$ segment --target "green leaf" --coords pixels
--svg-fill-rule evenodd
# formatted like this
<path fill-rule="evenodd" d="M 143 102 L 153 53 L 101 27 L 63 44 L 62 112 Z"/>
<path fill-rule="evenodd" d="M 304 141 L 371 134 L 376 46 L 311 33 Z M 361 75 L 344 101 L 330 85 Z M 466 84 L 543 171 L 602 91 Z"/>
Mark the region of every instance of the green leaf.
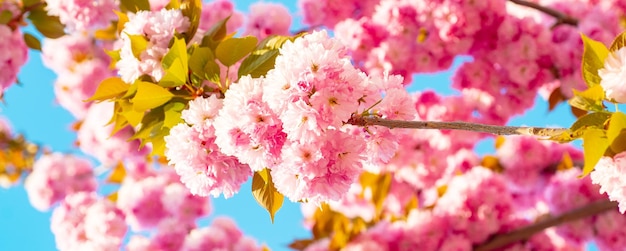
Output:
<path fill-rule="evenodd" d="M 227 33 L 226 26 L 227 21 L 230 19 L 230 16 L 220 21 L 211 27 L 211 28 L 203 37 L 201 44 L 202 47 L 207 47 L 211 49 L 211 50 L 215 50 L 220 41 L 225 37 Z"/>
<path fill-rule="evenodd" d="M 216 51 L 216 57 L 220 62 L 226 66 L 232 66 L 237 62 L 242 59 L 251 52 L 256 46 L 258 41 L 256 37 L 252 36 L 248 36 L 240 38 L 229 38 L 224 40 L 217 46 Z"/>
<path fill-rule="evenodd" d="M 32 9 L 29 13 L 28 18 L 38 31 L 44 36 L 48 38 L 58 38 L 65 35 L 64 26 L 60 21 L 58 16 L 49 16 L 43 6 L 45 5 L 40 5 L 39 7 Z"/>
<path fill-rule="evenodd" d="M 122 30 L 124 29 L 125 25 L 129 20 L 128 16 L 125 13 L 117 11 L 118 10 L 113 10 L 118 17 L 117 28 L 117 34 L 121 34 Z"/>
<path fill-rule="evenodd" d="M 145 114 L 145 112 L 140 112 L 136 111 L 133 109 L 133 105 L 130 101 L 122 99 L 119 102 L 121 108 L 120 115 L 124 116 L 124 117 L 128 122 L 131 126 L 136 127 L 141 123 Z"/>
<path fill-rule="evenodd" d="M 153 130 L 156 128 L 160 128 L 162 123 L 164 119 L 164 115 L 163 110 L 160 106 L 159 108 L 153 109 L 146 113 L 142 119 L 141 126 L 130 139 L 138 139 L 142 140 L 142 147 L 146 143 L 143 139 L 149 139 L 152 135 Z"/>
<path fill-rule="evenodd" d="M 32 6 L 41 2 L 41 0 L 22 0 L 22 4 L 23 8 L 24 8 Z"/>
<path fill-rule="evenodd" d="M 164 122 L 162 126 L 167 128 L 171 128 L 183 121 L 182 120 L 181 115 L 182 111 L 186 108 L 186 103 L 183 101 L 174 101 L 176 102 L 171 102 L 165 105 L 163 109 L 164 109 Z"/>
<path fill-rule="evenodd" d="M 573 89 L 574 98 L 573 96 L 568 102 L 571 106 L 587 111 L 604 111 L 605 109 L 603 102 L 605 98 L 605 94 L 603 89 L 601 85 L 595 85 L 590 87 L 586 90 L 581 92 Z"/>
<path fill-rule="evenodd" d="M 169 128 L 161 126 L 162 127 L 155 127 L 155 129 L 158 128 L 153 134 L 153 135 L 150 139 L 152 146 L 151 156 L 164 156 L 165 154 L 165 142 L 164 137 L 169 135 Z"/>
<path fill-rule="evenodd" d="M 188 57 L 187 52 L 186 45 L 183 39 L 178 38 L 174 38 L 174 42 L 168 52 L 163 58 L 161 62 L 163 67 L 165 71 L 164 77 L 160 80 L 159 85 L 167 87 L 173 87 L 180 86 L 186 83 L 188 74 Z"/>
<path fill-rule="evenodd" d="M 121 8 L 131 12 L 135 13 L 139 11 L 150 11 L 150 4 L 148 0 L 121 0 Z"/>
<path fill-rule="evenodd" d="M 174 95 L 165 88 L 149 82 L 139 81 L 137 88 L 137 92 L 131 101 L 133 104 L 133 109 L 137 111 L 145 111 L 149 109 L 155 108 L 160 106 L 171 100 Z"/>
<path fill-rule="evenodd" d="M 220 71 L 219 67 L 215 61 L 215 57 L 210 49 L 206 47 L 196 47 L 193 51 L 189 59 L 189 66 L 193 74 L 200 78 L 204 80 L 209 80 L 213 82 L 219 82 L 220 76 L 219 78 Z"/>
<path fill-rule="evenodd" d="M 570 128 L 571 131 L 577 131 L 577 130 L 589 127 L 595 127 L 599 129 L 603 129 L 604 127 L 604 123 L 611 117 L 611 113 L 605 112 L 596 112 L 594 113 L 590 113 L 583 116 L 576 120 Z"/>
<path fill-rule="evenodd" d="M 274 68 L 276 58 L 279 54 L 279 50 L 260 50 L 254 52 L 243 61 L 238 71 L 238 75 L 239 77 L 247 75 L 251 75 L 251 77 L 256 78 L 266 75 L 268 71 Z"/>
<path fill-rule="evenodd" d="M 111 62 L 110 66 L 113 68 L 117 62 L 121 59 L 120 50 L 108 50 L 104 49 L 105 53 L 111 58 Z"/>
<path fill-rule="evenodd" d="M 200 21 L 202 2 L 201 0 L 183 0 L 180 5 L 180 9 L 181 9 L 184 16 L 188 18 L 190 22 L 190 26 L 188 30 L 185 34 L 185 41 L 189 42 L 194 36 L 197 31 Z"/>
<path fill-rule="evenodd" d="M 257 202 L 264 208 L 269 212 L 271 218 L 272 224 L 274 221 L 274 216 L 276 212 L 280 209 L 283 203 L 284 197 L 283 195 L 279 193 L 275 187 L 271 177 L 270 170 L 266 168 L 260 171 L 255 172 L 253 176 L 252 183 L 252 193 Z"/>
<path fill-rule="evenodd" d="M 626 31 L 623 32 L 617 36 L 610 46 L 609 51 L 613 52 L 618 50 L 623 47 L 626 47 Z"/>
<path fill-rule="evenodd" d="M 176 59 L 181 59 L 184 63 L 185 68 L 187 68 L 187 60 L 188 62 L 187 49 L 186 44 L 184 40 L 180 38 L 174 37 L 173 42 L 170 48 L 167 53 L 162 59 L 161 61 L 163 68 L 167 69 L 168 68 L 173 64 Z"/>
<path fill-rule="evenodd" d="M 25 42 L 28 47 L 35 50 L 41 51 L 41 42 L 34 36 L 29 33 L 24 33 L 23 36 Z"/>
<path fill-rule="evenodd" d="M 122 109 L 119 100 L 115 102 L 114 107 L 114 111 L 113 115 L 111 119 L 108 123 L 109 124 L 113 123 L 114 126 L 112 131 L 111 132 L 111 136 L 115 135 L 118 131 L 128 126 L 128 122 L 125 117 L 121 115 Z"/>
<path fill-rule="evenodd" d="M 12 20 L 13 16 L 12 12 L 8 10 L 4 10 L 0 12 L 0 24 L 7 24 Z"/>
<path fill-rule="evenodd" d="M 145 51 L 148 45 L 149 41 L 142 35 L 135 35 L 125 34 L 129 37 L 131 44 L 131 50 L 134 56 L 139 60 L 141 60 L 140 56 L 143 51 Z"/>
<path fill-rule="evenodd" d="M 626 129 L 626 114 L 623 113 L 618 111 L 618 112 L 613 113 L 613 115 L 611 116 L 609 125 L 607 131 L 607 138 L 609 143 L 614 143 L 612 142 L 616 139 L 623 129 Z"/>
<path fill-rule="evenodd" d="M 600 129 L 594 128 L 586 129 L 583 135 L 583 144 L 584 160 L 583 175 L 585 176 L 589 174 L 595 167 L 595 166 L 600 159 L 602 157 L 609 146 L 608 138 L 606 138 L 605 131 Z"/>
<path fill-rule="evenodd" d="M 582 64 L 582 71 L 583 77 L 588 86 L 592 87 L 600 84 L 601 79 L 598 73 L 598 70 L 604 68 L 604 60 L 608 55 L 609 51 L 603 43 L 594 40 L 589 38 L 583 34 L 581 34 L 584 46 Z"/>
<path fill-rule="evenodd" d="M 130 85 L 121 80 L 121 78 L 117 77 L 111 77 L 102 81 L 98 86 L 94 94 L 88 99 L 85 101 L 101 101 L 114 98 L 118 96 L 127 92 L 130 86 Z"/>

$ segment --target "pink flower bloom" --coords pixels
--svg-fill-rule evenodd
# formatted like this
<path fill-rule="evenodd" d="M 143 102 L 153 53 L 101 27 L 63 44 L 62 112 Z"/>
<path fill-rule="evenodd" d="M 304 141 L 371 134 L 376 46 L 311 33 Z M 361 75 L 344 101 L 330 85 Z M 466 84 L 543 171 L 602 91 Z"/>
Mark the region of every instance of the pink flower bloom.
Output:
<path fill-rule="evenodd" d="M 172 171 L 167 169 L 159 171 L 152 176 L 145 177 L 139 180 L 125 180 L 120 189 L 118 195 L 117 205 L 126 215 L 126 220 L 133 230 L 139 230 L 146 229 L 157 226 L 167 219 L 173 219 L 182 224 L 193 224 L 197 218 L 206 215 L 210 212 L 210 205 L 206 198 L 198 197 L 191 195 L 188 190 L 182 184 L 177 181 L 177 175 Z"/>
<path fill-rule="evenodd" d="M 58 250 L 118 250 L 127 231 L 123 218 L 123 214 L 110 202 L 104 199 L 100 198 L 94 193 L 81 192 L 67 196 L 61 205 L 54 210 L 51 219 L 51 229 L 55 237 Z"/>
<path fill-rule="evenodd" d="M 33 171 L 27 178 L 24 185 L 32 205 L 37 209 L 41 211 L 47 210 L 55 203 L 61 200 L 71 194 L 79 192 L 93 192 L 96 188 L 96 180 L 93 173 L 93 165 L 86 159 L 80 158 L 70 155 L 64 155 L 57 152 L 52 154 L 44 155 L 37 160 L 33 167 Z"/>
<path fill-rule="evenodd" d="M 597 184 L 600 185 L 600 193 L 606 193 L 610 200 L 619 202 L 619 210 L 622 214 L 626 212 L 626 190 L 624 186 L 626 183 L 626 152 L 623 152 L 616 155 L 612 158 L 606 157 L 602 157 L 595 167 L 594 171 L 590 175 L 593 184 Z"/>
<path fill-rule="evenodd" d="M 498 231 L 503 221 L 509 217 L 513 211 L 512 204 L 512 198 L 506 187 L 504 180 L 486 168 L 480 167 L 475 167 L 463 175 L 455 176 L 448 184 L 445 194 L 438 200 L 434 210 L 436 214 L 444 215 L 452 218 L 450 220 L 452 229 L 466 234 L 472 243 L 479 243 L 484 241 L 492 234 Z"/>
<path fill-rule="evenodd" d="M 25 64 L 27 57 L 28 49 L 22 37 L 22 34 L 19 29 L 13 31 L 10 27 L 0 24 L 0 69 L 2 69 L 2 74 L 0 74 L 0 98 L 8 87 L 17 81 L 17 74 L 21 66 Z"/>
<path fill-rule="evenodd" d="M 224 154 L 235 156 L 243 163 L 248 164 L 253 171 L 274 167 L 281 159 L 282 148 L 286 140 L 286 135 L 282 130 L 282 123 L 275 114 L 262 99 L 264 79 L 254 79 L 244 75 L 238 82 L 231 85 L 224 100 L 224 105 L 215 121 L 214 125 L 216 132 L 216 143 Z"/>
<path fill-rule="evenodd" d="M 626 103 L 626 47 L 622 47 L 617 51 L 610 53 L 608 57 L 605 60 L 604 64 L 604 68 L 599 70 L 598 73 L 602 79 L 600 84 L 604 89 L 606 93 L 606 97 L 614 100 L 620 103 Z"/>
<path fill-rule="evenodd" d="M 190 24 L 188 18 L 183 16 L 181 10 L 170 10 L 162 9 L 159 11 L 140 11 L 134 14 L 129 14 L 129 20 L 122 31 L 121 36 L 122 45 L 120 53 L 121 59 L 115 64 L 123 80 L 128 83 L 132 83 L 141 75 L 146 74 L 158 81 L 163 77 L 164 71 L 161 64 L 161 59 L 169 50 L 168 46 L 171 39 L 175 33 L 182 33 L 186 32 Z M 133 53 L 131 46 L 131 41 L 129 35 L 139 35 L 144 37 L 148 43 L 146 50 L 140 53 L 137 58 Z"/>
<path fill-rule="evenodd" d="M 249 10 L 245 34 L 255 36 L 261 40 L 271 35 L 289 35 L 289 28 L 291 24 L 291 15 L 286 7 L 283 4 L 260 2 L 250 5 L 250 12 Z"/>
<path fill-rule="evenodd" d="M 200 18 L 199 33 L 205 33 L 200 31 L 209 31 L 213 25 L 229 16 L 230 16 L 226 26 L 228 32 L 234 32 L 243 25 L 244 19 L 244 15 L 240 12 L 235 9 L 234 5 L 231 0 L 214 0 L 212 1 L 203 3 L 201 18 Z"/>
<path fill-rule="evenodd" d="M 263 250 L 263 248 L 257 245 L 255 241 L 242 233 L 231 219 L 223 217 L 217 217 L 210 226 L 204 228 L 194 229 L 185 238 L 183 246 L 181 250 L 186 251 L 220 250 L 233 250 L 248 251 Z"/>
<path fill-rule="evenodd" d="M 94 60 L 79 64 L 74 67 L 74 72 L 65 72 L 60 74 L 54 84 L 54 89 L 56 101 L 64 108 L 68 110 L 75 118 L 82 119 L 85 117 L 89 108 L 93 102 L 84 102 L 94 94 L 100 82 L 108 77 L 112 76 L 113 72 L 109 70 L 108 62 L 99 60 Z"/>
<path fill-rule="evenodd" d="M 95 157 L 105 165 L 113 166 L 121 160 L 128 162 L 144 161 L 145 156 L 148 154 L 150 149 L 147 147 L 140 149 L 140 145 L 138 140 L 127 141 L 134 133 L 132 128 L 128 127 L 119 131 L 115 135 L 111 135 L 114 125 L 108 124 L 113 113 L 113 102 L 102 102 L 100 103 L 94 103 L 89 109 L 77 133 L 79 147 L 82 151 Z"/>
<path fill-rule="evenodd" d="M 47 10 L 50 15 L 59 16 L 60 21 L 71 31 L 81 31 L 104 27 L 117 17 L 113 11 L 118 9 L 118 3 L 114 0 L 99 0 L 95 1 L 85 0 L 47 0 Z"/>
<path fill-rule="evenodd" d="M 595 236 L 593 239 L 598 246 L 599 250 L 619 250 L 626 246 L 626 228 L 623 226 L 626 225 L 626 217 L 622 214 L 616 211 L 609 211 L 596 217 L 594 225 L 593 225 Z M 589 225 L 585 226 L 589 228 Z"/>
<path fill-rule="evenodd" d="M 201 118 L 205 118 L 204 123 L 190 126 L 184 123 L 178 124 L 170 130 L 170 134 L 164 138 L 166 145 L 165 153 L 170 165 L 174 166 L 176 173 L 181 176 L 182 183 L 195 195 L 206 196 L 210 194 L 217 198 L 222 193 L 227 199 L 238 191 L 242 183 L 246 181 L 252 174 L 249 166 L 241 163 L 234 157 L 223 154 L 215 142 L 215 130 L 211 122 L 215 118 L 214 114 L 219 108 L 221 102 L 214 98 L 208 98 L 208 100 L 198 100 L 193 102 L 187 112 L 183 110 L 184 118 L 197 123 Z"/>

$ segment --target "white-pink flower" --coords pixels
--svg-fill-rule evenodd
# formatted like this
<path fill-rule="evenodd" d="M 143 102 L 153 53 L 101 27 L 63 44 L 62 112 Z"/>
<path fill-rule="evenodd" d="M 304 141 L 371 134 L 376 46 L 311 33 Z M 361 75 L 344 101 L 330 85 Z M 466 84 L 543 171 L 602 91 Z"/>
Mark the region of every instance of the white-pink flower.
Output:
<path fill-rule="evenodd" d="M 603 69 L 598 70 L 598 74 L 600 75 L 601 79 L 601 86 L 604 88 L 607 98 L 612 99 L 620 103 L 626 103 L 626 47 L 623 47 L 618 50 L 609 54 L 605 60 Z"/>
<path fill-rule="evenodd" d="M 67 28 L 71 31 L 83 31 L 91 29 L 104 27 L 117 17 L 113 10 L 118 10 L 118 2 L 115 0 L 47 0 L 46 8 L 49 14 L 52 15 L 59 16 L 60 22 L 66 25 Z"/>
<path fill-rule="evenodd" d="M 190 24 L 188 18 L 184 16 L 180 10 L 170 10 L 162 9 L 159 11 L 140 11 L 134 14 L 128 14 L 129 20 L 122 31 L 121 36 L 122 45 L 120 53 L 120 60 L 115 64 L 123 80 L 128 83 L 132 83 L 141 75 L 146 74 L 158 81 L 164 76 L 164 70 L 161 64 L 161 59 L 169 50 L 168 46 L 171 39 L 176 33 L 180 34 L 186 32 Z M 133 53 L 131 46 L 131 40 L 129 35 L 136 35 L 143 36 L 148 43 L 147 48 L 136 57 Z"/>
<path fill-rule="evenodd" d="M 0 74 L 0 97 L 2 97 L 3 92 L 11 85 L 17 81 L 17 74 L 22 65 L 26 63 L 28 49 L 22 37 L 22 34 L 19 29 L 13 30 L 8 26 L 0 24 L 0 69 L 2 69 L 2 74 Z"/>
<path fill-rule="evenodd" d="M 83 192 L 93 192 L 96 188 L 96 180 L 93 173 L 93 166 L 89 160 L 71 155 L 65 155 L 57 153 L 41 156 L 35 163 L 33 167 L 33 171 L 27 178 L 24 185 L 31 203 L 35 208 L 41 211 L 47 210 L 54 204 L 72 193 Z"/>
<path fill-rule="evenodd" d="M 622 214 L 626 212 L 626 152 L 623 152 L 616 155 L 612 158 L 608 157 L 602 157 L 595 167 L 594 171 L 590 175 L 593 183 L 600 185 L 600 193 L 606 193 L 611 201 L 617 201 L 619 204 L 619 209 Z"/>

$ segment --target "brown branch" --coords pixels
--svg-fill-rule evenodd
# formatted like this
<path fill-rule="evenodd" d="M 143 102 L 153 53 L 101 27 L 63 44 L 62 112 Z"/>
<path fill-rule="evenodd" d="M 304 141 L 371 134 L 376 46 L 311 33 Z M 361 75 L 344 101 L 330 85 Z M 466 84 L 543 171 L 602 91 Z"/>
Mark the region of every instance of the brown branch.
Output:
<path fill-rule="evenodd" d="M 533 235 L 548 228 L 569 222 L 581 219 L 606 212 L 610 210 L 617 210 L 617 203 L 607 200 L 600 200 L 566 212 L 565 213 L 542 220 L 530 225 L 517 229 L 508 233 L 496 236 L 483 244 L 475 247 L 472 251 L 487 251 L 499 248 L 515 242 L 525 240 L 529 238 Z"/>
<path fill-rule="evenodd" d="M 544 13 L 557 19 L 557 23 L 552 27 L 554 27 L 560 24 L 566 24 L 574 26 L 577 26 L 579 21 L 575 18 L 568 15 L 564 13 L 548 7 L 542 6 L 536 3 L 523 0 L 509 0 L 509 1 L 519 5 L 524 6 L 535 9 Z"/>
<path fill-rule="evenodd" d="M 450 122 L 428 121 L 414 121 L 392 120 L 384 119 L 373 116 L 366 116 L 354 115 L 347 123 L 360 126 L 371 126 L 376 125 L 391 128 L 431 129 L 448 130 L 457 130 L 470 131 L 494 134 L 497 135 L 525 135 L 545 137 L 556 136 L 568 131 L 566 128 L 553 128 L 531 127 L 501 126 L 480 124 L 465 122 Z"/>

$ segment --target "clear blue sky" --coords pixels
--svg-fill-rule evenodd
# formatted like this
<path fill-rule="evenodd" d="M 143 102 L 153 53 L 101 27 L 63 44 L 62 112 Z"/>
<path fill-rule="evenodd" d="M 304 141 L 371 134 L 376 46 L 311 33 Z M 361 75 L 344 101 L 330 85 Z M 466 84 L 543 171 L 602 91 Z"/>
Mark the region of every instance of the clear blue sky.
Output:
<path fill-rule="evenodd" d="M 55 103 L 52 88 L 55 76 L 51 71 L 42 66 L 40 54 L 30 50 L 28 63 L 22 68 L 19 79 L 24 85 L 11 87 L 5 94 L 5 103 L 0 105 L 0 114 L 9 119 L 15 131 L 26 135 L 29 140 L 48 147 L 53 151 L 64 152 L 76 152 L 72 145 L 76 137 L 69 128 L 73 120 L 71 115 Z M 200 224 L 205 225 L 216 215 L 227 215 L 233 218 L 246 234 L 250 235 L 262 243 L 266 243 L 274 250 L 289 250 L 286 245 L 296 238 L 305 238 L 310 235 L 302 226 L 302 217 L 298 204 L 287 201 L 277 214 L 275 223 L 271 225 L 267 212 L 256 204 L 250 193 L 250 182 L 242 187 L 240 193 L 230 199 L 213 199 L 214 214 L 207 219 L 202 220 Z M 0 189 L 0 250 L 6 251 L 21 250 L 55 250 L 54 238 L 50 230 L 50 212 L 40 212 L 31 207 L 22 185 L 8 189 Z M 568 126 L 573 120 L 566 106 L 561 106 L 549 116 L 544 102 L 538 98 L 536 107 L 525 116 L 513 119 L 511 125 L 551 125 Z M 449 88 L 451 72 L 432 75 L 420 75 L 414 79 L 418 84 L 411 89 L 434 89 L 445 94 L 454 93 Z M 239 10 L 246 11 L 248 6 L 253 0 L 235 1 Z M 298 13 L 294 1 L 273 1 L 285 3 L 292 13 Z M 479 152 L 489 152 L 492 142 L 483 142 L 479 148 Z M 300 18 L 296 17 L 291 30 L 298 30 L 301 26 Z"/>

